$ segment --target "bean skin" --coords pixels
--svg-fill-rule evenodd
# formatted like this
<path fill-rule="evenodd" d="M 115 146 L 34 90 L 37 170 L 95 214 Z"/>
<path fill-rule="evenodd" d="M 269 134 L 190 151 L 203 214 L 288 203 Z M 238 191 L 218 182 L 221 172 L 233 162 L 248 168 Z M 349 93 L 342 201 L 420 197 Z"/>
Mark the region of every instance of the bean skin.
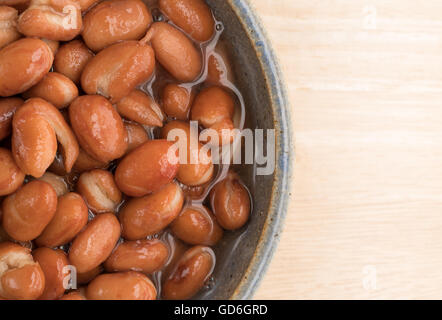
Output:
<path fill-rule="evenodd" d="M 28 183 L 5 199 L 2 204 L 3 210 L 3 227 L 8 234 L 17 241 L 28 241 L 33 240 L 38 237 L 53 218 L 57 208 L 57 196 L 55 190 L 48 183 L 41 181 L 35 180 Z"/>
<path fill-rule="evenodd" d="M 127 148 L 127 133 L 125 129 L 124 124 L 120 116 L 109 101 L 103 97 L 98 95 L 88 95 L 79 97 L 69 106 L 69 114 L 72 128 L 76 135 L 82 149 L 95 159 L 101 162 L 107 163 L 124 155 Z"/>
<path fill-rule="evenodd" d="M 10 135 L 12 126 L 12 119 L 18 107 L 20 107 L 24 103 L 23 99 L 14 97 L 12 98 L 0 98 L 0 140 L 4 139 Z"/>
<path fill-rule="evenodd" d="M 108 258 L 120 237 L 120 224 L 114 214 L 110 213 L 105 213 L 97 216 L 91 221 L 75 239 L 72 244 L 69 251 L 69 260 L 76 268 L 78 273 L 84 273 L 90 271 L 98 266 Z"/>
<path fill-rule="evenodd" d="M 74 83 L 79 84 L 81 79 L 81 75 L 85 67 L 88 63 L 94 56 L 94 55 L 86 46 L 83 41 L 79 40 L 74 40 L 64 44 L 60 48 L 55 56 L 54 63 L 54 69 L 55 71 L 64 75 L 73 81 Z"/>
<path fill-rule="evenodd" d="M 134 198 L 127 202 L 125 206 L 121 210 L 119 218 L 122 225 L 122 236 L 128 240 L 139 240 L 155 234 L 167 227 L 178 215 L 182 208 L 184 200 L 183 194 L 181 189 L 177 183 L 170 183 L 154 194 L 139 198 Z"/>
<path fill-rule="evenodd" d="M 235 230 L 240 228 L 245 225 L 249 218 L 250 214 L 251 206 L 249 193 L 239 179 L 238 175 L 236 173 L 230 172 L 226 178 L 215 185 L 210 194 L 210 200 L 211 206 L 219 224 L 226 230 Z"/>
<path fill-rule="evenodd" d="M 27 90 L 36 84 L 48 73 L 51 68 L 54 58 L 51 50 L 46 43 L 41 40 L 32 38 L 25 38 L 13 42 L 0 50 L 0 96 L 7 97 L 21 93 Z"/>
<path fill-rule="evenodd" d="M 213 250 L 208 247 L 201 246 L 197 246 L 187 250 L 177 263 L 172 273 L 168 276 L 163 285 L 163 298 L 170 300 L 183 300 L 192 298 L 203 286 L 213 271 L 215 263 L 215 256 Z"/>
<path fill-rule="evenodd" d="M 202 68 L 202 60 L 201 53 L 187 37 L 179 30 L 167 23 L 163 22 L 156 22 L 150 28 L 142 42 L 150 42 L 155 52 L 156 58 L 163 67 L 177 80 L 181 82 L 192 82 L 200 75 Z"/>
<path fill-rule="evenodd" d="M 139 240 L 137 241 L 125 241 L 118 246 L 104 264 L 105 269 L 109 272 L 124 271 L 137 271 L 149 274 L 161 270 L 167 261 L 169 255 L 169 251 L 166 245 L 161 240 Z"/>
<path fill-rule="evenodd" d="M 124 194 L 134 197 L 140 197 L 151 193 L 157 191 L 167 184 L 171 183 L 178 173 L 179 168 L 179 164 L 172 161 L 170 153 L 172 149 L 173 143 L 165 140 L 150 140 L 128 154 L 119 164 L 115 173 L 115 180 L 118 187 Z"/>
<path fill-rule="evenodd" d="M 159 0 L 159 8 L 178 26 L 186 32 L 191 37 L 197 41 L 204 42 L 208 41 L 213 37 L 215 30 L 215 23 L 210 9 L 203 0 Z"/>
<path fill-rule="evenodd" d="M 98 94 L 110 99 L 111 103 L 116 103 L 129 94 L 138 85 L 150 79 L 153 73 L 155 66 L 155 55 L 153 49 L 148 45 L 140 41 L 122 41 L 106 48 L 99 52 L 86 66 L 82 74 L 81 81 L 82 88 L 89 95 Z"/>
<path fill-rule="evenodd" d="M 16 164 L 13 158 L 12 154 L 8 149 L 0 148 L 0 196 L 8 195 L 15 192 L 23 183 L 25 175 L 21 170 Z"/>
<path fill-rule="evenodd" d="M 82 32 L 82 36 L 87 46 L 95 52 L 99 52 L 106 47 L 122 40 L 138 40 L 144 36 L 149 26 L 152 22 L 152 17 L 149 10 L 143 2 L 139 0 L 113 0 L 109 1 L 103 1 L 91 9 L 84 17 L 84 28 Z"/>
<path fill-rule="evenodd" d="M 215 217 L 209 209 L 203 206 L 199 207 L 186 207 L 174 221 L 171 225 L 171 230 L 173 234 L 186 243 L 194 245 L 202 245 L 213 246 L 217 244 L 223 235 L 223 231 L 217 222 Z"/>
<path fill-rule="evenodd" d="M 67 244 L 72 241 L 88 222 L 88 209 L 82 197 L 76 193 L 69 193 L 58 198 L 57 208 L 54 216 L 41 235 L 36 239 L 36 243 L 38 246 L 55 247 Z"/>
<path fill-rule="evenodd" d="M 150 279 L 141 273 L 131 271 L 127 272 L 100 275 L 89 284 L 86 291 L 86 296 L 88 300 L 156 300 L 156 290 L 154 285 Z"/>

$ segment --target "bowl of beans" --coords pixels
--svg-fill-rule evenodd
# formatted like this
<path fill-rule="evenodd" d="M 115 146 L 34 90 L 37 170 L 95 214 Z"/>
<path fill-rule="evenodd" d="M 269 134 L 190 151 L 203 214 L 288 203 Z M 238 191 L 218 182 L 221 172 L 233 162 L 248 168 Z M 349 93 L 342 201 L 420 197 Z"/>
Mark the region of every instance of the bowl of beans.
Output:
<path fill-rule="evenodd" d="M 292 155 L 288 105 L 277 62 L 259 22 L 246 0 L 0 0 L 0 300 L 133 300 L 250 299 L 270 261 L 278 240 L 287 205 Z"/>

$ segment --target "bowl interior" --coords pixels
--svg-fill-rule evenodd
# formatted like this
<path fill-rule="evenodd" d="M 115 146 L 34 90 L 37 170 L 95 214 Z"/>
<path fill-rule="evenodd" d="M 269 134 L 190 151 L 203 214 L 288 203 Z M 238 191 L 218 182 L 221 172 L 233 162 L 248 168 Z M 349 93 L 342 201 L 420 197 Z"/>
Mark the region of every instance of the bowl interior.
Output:
<path fill-rule="evenodd" d="M 215 248 L 217 263 L 212 283 L 195 298 L 200 299 L 230 299 L 237 290 L 240 283 L 247 275 L 247 271 L 254 256 L 267 219 L 269 210 L 274 181 L 274 175 L 264 176 L 255 176 L 255 165 L 245 165 L 235 168 L 249 188 L 253 197 L 253 210 L 250 222 L 242 229 L 235 232 L 226 232 L 223 241 Z M 249 36 L 255 31 L 243 24 L 237 14 L 238 9 L 232 1 L 206 0 L 213 10 L 217 20 L 223 22 L 224 30 L 221 39 L 226 43 L 236 77 L 236 85 L 243 95 L 246 108 L 247 127 L 254 129 L 275 129 L 272 105 L 268 84 L 256 50 L 256 41 Z M 269 259 L 263 256 L 257 259 Z"/>

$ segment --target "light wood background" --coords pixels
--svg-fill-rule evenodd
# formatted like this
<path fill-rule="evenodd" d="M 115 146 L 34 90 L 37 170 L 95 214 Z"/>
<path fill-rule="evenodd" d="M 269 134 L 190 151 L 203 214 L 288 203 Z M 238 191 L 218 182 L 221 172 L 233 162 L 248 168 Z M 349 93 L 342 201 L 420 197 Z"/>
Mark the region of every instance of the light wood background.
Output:
<path fill-rule="evenodd" d="M 279 57 L 287 82 L 292 104 L 297 156 L 293 183 L 292 200 L 281 242 L 275 257 L 255 297 L 259 299 L 277 299 L 442 298 L 442 0 L 251 0 L 262 18 Z"/>

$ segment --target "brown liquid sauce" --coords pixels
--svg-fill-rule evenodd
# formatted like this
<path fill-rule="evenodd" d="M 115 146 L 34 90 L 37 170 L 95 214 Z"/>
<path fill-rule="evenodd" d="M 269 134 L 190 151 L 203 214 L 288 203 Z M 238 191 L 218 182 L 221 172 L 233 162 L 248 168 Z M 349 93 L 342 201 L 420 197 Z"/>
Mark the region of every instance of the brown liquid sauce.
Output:
<path fill-rule="evenodd" d="M 200 76 L 192 83 L 179 84 L 189 90 L 193 89 L 196 94 L 210 85 L 206 82 L 208 75 L 208 62 L 211 55 L 219 57 L 218 61 L 225 61 L 224 57 L 228 57 L 227 47 L 222 38 L 224 27 L 221 21 L 215 19 L 216 26 L 214 38 L 206 43 L 195 45 L 201 49 L 203 60 L 203 68 Z M 173 270 L 174 265 L 185 251 L 192 246 L 186 244 L 173 236 L 170 230 L 166 229 L 147 239 L 161 239 L 168 247 L 170 252 L 168 261 L 163 269 L 149 276 L 158 290 L 158 298 L 161 299 L 161 287 L 164 280 Z M 213 179 L 206 185 L 195 187 L 191 187 L 180 184 L 186 196 L 184 208 L 190 206 L 196 208 L 203 206 L 211 208 L 208 196 L 214 185 L 225 178 L 232 167 L 225 164 L 215 165 L 216 174 Z M 215 252 L 220 251 L 224 252 L 222 260 L 218 259 L 213 267 L 222 270 L 236 257 L 238 244 L 247 236 L 248 224 L 239 231 L 235 231 L 236 239 L 222 240 L 213 248 Z M 161 105 L 161 91 L 168 83 L 178 83 L 175 79 L 157 63 L 153 78 L 137 88 L 149 94 Z M 247 127 L 246 110 L 243 98 L 236 85 L 226 77 L 222 77 L 218 84 L 232 91 L 236 101 L 234 120 L 235 128 L 242 130 Z M 75 186 L 80 174 L 74 172 L 69 174 L 65 173 L 61 155 L 57 153 L 56 159 L 48 171 L 64 176 L 70 191 L 75 192 Z M 186 33 L 166 18 L 158 9 L 157 0 L 144 0 L 152 13 L 155 22 L 162 21 L 167 22 Z M 212 276 L 206 281 L 205 287 L 196 296 L 202 298 L 209 295 L 218 285 L 216 277 Z M 151 139 L 159 139 L 159 130 L 155 128 L 145 127 Z M 234 79 L 235 75 L 231 67 L 220 64 L 225 74 L 231 73 L 229 78 Z M 114 173 L 119 160 L 110 163 L 107 169 Z M 242 175 L 246 172 L 240 165 L 235 165 L 234 171 Z M 123 200 L 116 210 L 117 214 L 129 198 L 123 195 Z M 32 242 L 19 243 L 33 250 L 36 246 Z M 5 139 L 0 145 L 8 148 L 10 139 Z M 232 145 L 236 148 L 241 148 L 241 141 L 235 141 Z M 68 252 L 70 243 L 58 248 Z M 255 186 L 244 186 L 252 197 L 250 191 Z M 96 215 L 89 210 L 89 221 Z M 120 238 L 118 245 L 126 240 Z M 253 201 L 251 201 L 251 212 L 253 212 Z M 33 179 L 27 177 L 25 183 Z M 253 179 L 248 180 L 253 183 Z M 225 230 L 225 234 L 230 232 Z M 63 109 L 62 113 L 67 112 Z"/>

